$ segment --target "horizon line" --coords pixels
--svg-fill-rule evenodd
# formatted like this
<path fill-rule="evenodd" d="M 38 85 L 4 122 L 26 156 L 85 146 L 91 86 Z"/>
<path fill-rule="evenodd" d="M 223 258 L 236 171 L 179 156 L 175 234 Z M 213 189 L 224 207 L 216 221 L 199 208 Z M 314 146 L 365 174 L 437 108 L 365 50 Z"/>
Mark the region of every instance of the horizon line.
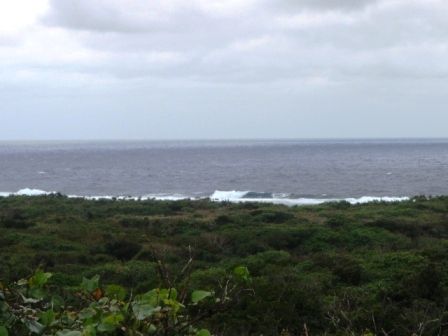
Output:
<path fill-rule="evenodd" d="M 318 140 L 329 141 L 334 141 L 341 140 L 339 141 L 370 140 L 448 140 L 448 136 L 444 137 L 324 137 L 282 138 L 207 138 L 179 138 L 175 139 L 171 138 L 104 138 L 97 139 L 91 138 L 56 139 L 0 139 L 0 142 L 115 142 L 119 141 L 128 142 L 162 141 L 171 141 L 175 142 L 188 141 L 259 141 L 314 141 Z"/>

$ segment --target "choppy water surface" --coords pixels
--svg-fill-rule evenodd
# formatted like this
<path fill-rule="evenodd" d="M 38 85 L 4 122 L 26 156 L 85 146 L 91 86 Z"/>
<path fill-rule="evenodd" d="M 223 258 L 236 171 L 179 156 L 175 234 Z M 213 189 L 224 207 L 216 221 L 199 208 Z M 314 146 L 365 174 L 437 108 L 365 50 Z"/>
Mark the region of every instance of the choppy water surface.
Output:
<path fill-rule="evenodd" d="M 329 199 L 339 199 L 366 200 L 383 197 L 408 197 L 422 194 L 429 195 L 448 195 L 448 139 L 426 140 L 336 140 L 218 141 L 153 141 L 55 142 L 0 142 L 0 196 L 16 192 L 31 193 L 35 190 L 54 191 L 69 195 L 84 196 L 123 196 L 169 198 L 186 197 L 211 197 L 215 199 L 256 199 L 272 202 L 293 203 L 313 203 Z"/>

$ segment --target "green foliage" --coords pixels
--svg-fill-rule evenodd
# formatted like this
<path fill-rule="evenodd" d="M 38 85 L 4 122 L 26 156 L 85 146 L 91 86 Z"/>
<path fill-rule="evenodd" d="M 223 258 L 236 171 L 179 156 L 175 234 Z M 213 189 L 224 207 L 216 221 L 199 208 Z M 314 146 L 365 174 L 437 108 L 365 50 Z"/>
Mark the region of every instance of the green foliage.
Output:
<path fill-rule="evenodd" d="M 38 250 L 51 251 L 75 251 L 80 250 L 83 248 L 77 244 L 70 242 L 66 241 L 58 240 L 53 237 L 38 237 L 28 241 L 27 246 L 34 249 Z"/>
<path fill-rule="evenodd" d="M 444 311 L 447 305 L 448 273 L 446 258 L 448 251 L 448 196 L 432 197 L 418 196 L 406 202 L 353 204 L 337 202 L 316 206 L 288 207 L 274 204 L 213 202 L 207 200 L 170 202 L 151 200 L 140 201 L 71 199 L 58 194 L 34 197 L 16 196 L 0 198 L 0 281 L 10 294 L 2 290 L 4 298 L 0 299 L 1 325 L 8 325 L 9 335 L 25 335 L 44 326 L 46 334 L 79 335 L 82 331 L 94 335 L 127 333 L 132 321 L 140 328 L 149 320 L 168 310 L 179 316 L 202 316 L 221 303 L 224 310 L 195 326 L 197 334 L 204 328 L 217 335 L 262 334 L 266 336 L 276 336 L 287 330 L 291 336 L 305 334 L 304 323 L 312 335 L 384 335 L 439 335 L 448 334 L 448 314 Z M 251 271 L 250 290 L 236 293 L 233 286 L 249 280 L 242 265 L 246 265 Z M 152 334 L 158 325 L 146 324 L 147 330 L 139 329 L 141 333 Z M 53 275 L 47 279 L 44 272 L 37 274 L 33 270 L 43 268 Z M 30 318 L 26 324 L 15 317 L 20 316 Z M 183 261 L 192 259 L 186 268 Z M 121 312 L 127 303 L 128 313 Z M 20 305 L 14 306 L 11 299 Z"/>
<path fill-rule="evenodd" d="M 213 293 L 212 292 L 200 291 L 196 291 L 192 293 L 191 300 L 193 303 L 197 303 L 202 300 L 208 297 L 212 296 Z"/>
<path fill-rule="evenodd" d="M 6 234 L 2 237 L 1 242 L 6 245 L 9 246 L 15 245 L 27 238 L 27 235 L 16 232 L 12 232 Z"/>
<path fill-rule="evenodd" d="M 344 216 L 340 214 L 337 214 L 335 215 L 329 219 L 328 219 L 326 224 L 332 228 L 336 228 L 343 227 L 348 221 L 348 219 Z M 341 207 L 336 207 L 339 208 Z M 337 204 L 339 204 L 338 202 Z M 343 206 L 342 208 L 344 208 Z"/>
<path fill-rule="evenodd" d="M 217 297 L 214 292 L 210 292 L 199 290 L 192 293 L 191 298 L 191 303 L 185 303 L 175 288 L 160 289 L 156 288 L 140 295 L 127 297 L 125 288 L 117 285 L 108 285 L 104 293 L 101 287 L 98 274 L 90 279 L 84 278 L 81 285 L 81 292 L 77 294 L 78 301 L 76 306 L 67 306 L 63 298 L 56 295 L 50 296 L 47 283 L 53 274 L 39 270 L 28 279 L 23 279 L 13 283 L 7 288 L 0 287 L 0 335 L 17 335 L 27 333 L 54 335 L 119 335 L 121 330 L 130 335 L 190 335 L 211 336 L 210 332 L 206 329 L 198 329 L 195 325 L 204 319 L 230 307 L 231 300 L 230 291 L 226 291 L 224 297 Z M 242 278 L 248 281 L 248 270 L 242 267 L 237 267 L 234 272 L 237 279 Z M 206 313 L 200 310 L 195 312 L 189 310 L 191 304 L 198 308 L 202 303 Z"/>
<path fill-rule="evenodd" d="M 7 330 L 4 326 L 0 326 L 0 336 L 8 336 L 9 334 Z"/>
<path fill-rule="evenodd" d="M 115 241 L 106 243 L 105 248 L 106 252 L 111 255 L 120 260 L 131 260 L 141 249 L 141 245 L 135 242 L 130 241 L 128 240 L 123 239 Z"/>
<path fill-rule="evenodd" d="M 271 223 L 280 224 L 285 222 L 294 218 L 294 217 L 295 216 L 290 213 L 279 211 L 269 211 L 255 210 L 250 213 L 253 217 L 253 221 L 258 222 L 267 223 Z"/>
<path fill-rule="evenodd" d="M 6 228 L 21 229 L 27 229 L 36 225 L 36 223 L 29 220 L 27 214 L 21 208 L 17 208 L 10 211 L 5 211 L 3 215 L 0 213 L 0 227 Z"/>

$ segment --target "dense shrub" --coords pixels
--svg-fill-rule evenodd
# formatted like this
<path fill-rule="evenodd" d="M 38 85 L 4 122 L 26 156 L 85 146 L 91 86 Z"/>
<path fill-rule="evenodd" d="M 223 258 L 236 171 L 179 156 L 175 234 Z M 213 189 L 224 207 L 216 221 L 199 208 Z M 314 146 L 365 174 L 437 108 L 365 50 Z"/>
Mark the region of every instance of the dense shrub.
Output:
<path fill-rule="evenodd" d="M 105 251 L 109 254 L 120 260 L 131 260 L 141 249 L 141 245 L 135 242 L 123 239 L 111 242 L 107 242 L 105 246 Z"/>
<path fill-rule="evenodd" d="M 0 281 L 5 287 L 15 279 L 26 277 L 37 268 L 45 267 L 54 274 L 55 285 L 71 288 L 80 277 L 92 278 L 98 273 L 105 284 L 123 285 L 130 290 L 143 292 L 163 285 L 163 278 L 158 273 L 159 264 L 165 265 L 164 271 L 183 285 L 190 284 L 208 291 L 215 287 L 226 288 L 219 278 L 237 265 L 248 265 L 253 271 L 250 300 L 236 302 L 233 310 L 213 318 L 213 333 L 223 335 L 262 334 L 268 336 L 277 336 L 286 328 L 292 336 L 305 334 L 304 323 L 309 329 L 309 335 L 362 335 L 367 328 L 375 335 L 409 336 L 413 333 L 431 336 L 448 334 L 445 310 L 448 282 L 447 254 L 448 250 L 448 230 L 446 212 L 447 198 L 420 198 L 406 202 L 374 202 L 363 204 L 334 203 L 292 208 L 273 204 L 212 202 L 206 200 L 178 202 L 102 200 L 94 201 L 56 197 L 13 197 L 0 198 L 0 218 L 12 224 L 0 225 Z M 74 304 L 79 298 L 72 294 L 69 301 Z M 189 266 L 184 270 L 184 261 L 191 259 Z M 37 223 L 24 229 L 23 223 Z M 195 271 L 187 273 L 192 264 Z"/>

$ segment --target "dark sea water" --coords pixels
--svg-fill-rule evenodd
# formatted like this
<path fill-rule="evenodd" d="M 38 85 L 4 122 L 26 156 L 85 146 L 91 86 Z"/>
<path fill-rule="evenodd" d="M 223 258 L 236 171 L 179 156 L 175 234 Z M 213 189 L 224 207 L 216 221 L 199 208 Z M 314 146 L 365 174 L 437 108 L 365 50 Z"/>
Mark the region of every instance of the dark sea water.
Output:
<path fill-rule="evenodd" d="M 0 195 L 6 196 L 12 193 L 31 194 L 42 192 L 60 192 L 67 195 L 88 197 L 109 196 L 153 197 L 164 199 L 207 197 L 223 200 L 242 200 L 253 199 L 290 204 L 310 204 L 332 199 L 347 199 L 352 202 L 383 198 L 392 199 L 422 195 L 448 195 L 448 139 L 406 140 L 287 140 L 227 141 L 112 141 L 44 142 L 0 142 Z"/>

